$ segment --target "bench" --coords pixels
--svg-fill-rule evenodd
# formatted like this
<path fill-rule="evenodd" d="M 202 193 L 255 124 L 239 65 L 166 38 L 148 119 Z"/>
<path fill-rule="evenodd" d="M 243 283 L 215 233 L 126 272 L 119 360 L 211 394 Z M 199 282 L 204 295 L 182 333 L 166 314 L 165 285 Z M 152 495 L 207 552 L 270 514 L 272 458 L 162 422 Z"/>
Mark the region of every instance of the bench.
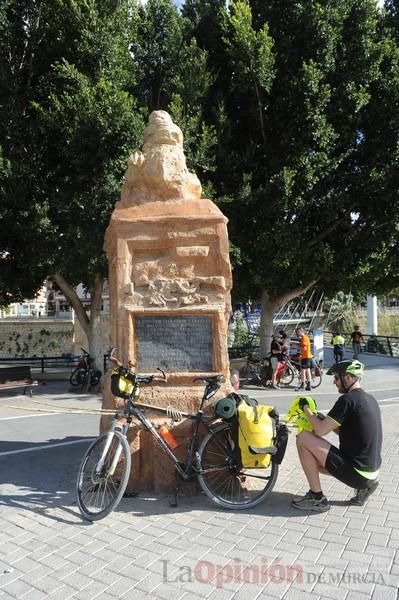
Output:
<path fill-rule="evenodd" d="M 10 391 L 20 387 L 24 387 L 23 393 L 32 396 L 33 386 L 38 385 L 38 382 L 32 379 L 31 370 L 30 366 L 26 365 L 18 365 L 20 366 L 6 367 L 0 367 L 0 392 L 5 391 Z"/>

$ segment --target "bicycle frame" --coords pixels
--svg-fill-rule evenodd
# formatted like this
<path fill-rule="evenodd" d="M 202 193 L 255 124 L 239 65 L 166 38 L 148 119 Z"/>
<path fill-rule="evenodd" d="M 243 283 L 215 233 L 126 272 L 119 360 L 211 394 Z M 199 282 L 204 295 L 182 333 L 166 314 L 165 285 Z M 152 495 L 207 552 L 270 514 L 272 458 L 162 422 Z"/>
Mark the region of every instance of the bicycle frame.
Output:
<path fill-rule="evenodd" d="M 193 470 L 193 460 L 196 442 L 201 423 L 209 431 L 213 430 L 204 420 L 204 413 L 203 409 L 205 401 L 211 397 L 216 391 L 209 395 L 208 385 L 205 389 L 198 412 L 194 415 L 190 415 L 188 418 L 194 420 L 194 429 L 190 444 L 186 456 L 185 470 L 183 469 L 181 463 L 152 423 L 139 408 L 135 406 L 133 398 L 136 397 L 138 390 L 138 384 L 136 383 L 130 396 L 126 401 L 123 416 L 121 417 L 120 413 L 116 413 L 113 422 L 109 431 L 102 455 L 96 466 L 96 474 L 100 473 L 114 436 L 114 431 L 118 430 L 125 436 L 134 417 L 142 424 L 143 428 L 151 433 L 152 437 L 173 463 L 176 470 L 183 480 L 187 480 L 192 476 Z M 112 476 L 118 463 L 122 449 L 120 447 L 115 455 L 109 471 Z M 122 426 L 117 424 L 123 417 L 125 421 Z M 197 471 L 194 466 L 195 473 Z"/>

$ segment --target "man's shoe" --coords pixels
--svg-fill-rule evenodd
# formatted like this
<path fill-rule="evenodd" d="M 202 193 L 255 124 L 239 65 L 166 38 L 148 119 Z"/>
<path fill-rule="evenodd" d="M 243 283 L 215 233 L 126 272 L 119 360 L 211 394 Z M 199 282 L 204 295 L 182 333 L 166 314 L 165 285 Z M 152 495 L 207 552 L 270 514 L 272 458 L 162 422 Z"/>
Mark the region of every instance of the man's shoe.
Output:
<path fill-rule="evenodd" d="M 298 391 L 304 389 L 304 384 L 302 383 L 294 389 L 296 390 L 294 391 Z"/>
<path fill-rule="evenodd" d="M 306 385 L 306 391 L 311 391 L 312 387 L 311 389 L 311 384 L 308 382 Z"/>
<path fill-rule="evenodd" d="M 360 489 L 356 490 L 356 495 L 349 500 L 349 504 L 356 506 L 363 506 L 370 495 L 374 493 L 380 483 L 378 481 L 374 481 L 368 488 Z"/>
<path fill-rule="evenodd" d="M 273 389 L 278 390 L 279 389 L 277 385 L 272 384 L 271 387 Z"/>
<path fill-rule="evenodd" d="M 315 512 L 320 513 L 328 511 L 330 509 L 330 505 L 327 499 L 324 495 L 319 499 L 316 498 L 313 493 L 309 491 L 306 495 L 301 498 L 292 501 L 291 506 L 299 510 L 303 510 L 311 512 Z"/>

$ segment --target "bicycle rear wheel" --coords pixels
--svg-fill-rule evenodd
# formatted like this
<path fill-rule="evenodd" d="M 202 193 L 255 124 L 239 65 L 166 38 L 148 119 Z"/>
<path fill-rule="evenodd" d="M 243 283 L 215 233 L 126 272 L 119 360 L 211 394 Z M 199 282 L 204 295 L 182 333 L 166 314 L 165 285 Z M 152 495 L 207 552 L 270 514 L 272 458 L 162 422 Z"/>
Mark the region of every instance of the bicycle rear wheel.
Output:
<path fill-rule="evenodd" d="M 103 456 L 106 445 L 108 434 L 103 434 L 88 448 L 82 460 L 77 481 L 77 500 L 80 511 L 85 518 L 91 521 L 102 519 L 114 510 L 119 503 L 127 486 L 131 467 L 131 457 L 129 445 L 125 436 L 115 430 L 109 449 L 104 457 Z M 116 467 L 113 474 L 110 470 L 115 457 L 117 458 Z M 99 460 L 103 458 L 103 464 L 98 471 Z"/>
<path fill-rule="evenodd" d="M 238 467 L 234 454 L 234 445 L 230 433 L 230 426 L 226 424 L 212 432 L 204 439 L 198 452 L 200 459 L 201 468 L 198 477 L 199 482 L 204 492 L 213 502 L 222 507 L 235 510 L 251 508 L 263 501 L 272 490 L 276 481 L 278 473 L 278 466 L 271 459 L 269 467 L 260 469 L 247 469 Z"/>
<path fill-rule="evenodd" d="M 319 387 L 322 381 L 322 369 L 319 367 L 315 367 L 311 368 L 311 385 L 312 389 Z"/>

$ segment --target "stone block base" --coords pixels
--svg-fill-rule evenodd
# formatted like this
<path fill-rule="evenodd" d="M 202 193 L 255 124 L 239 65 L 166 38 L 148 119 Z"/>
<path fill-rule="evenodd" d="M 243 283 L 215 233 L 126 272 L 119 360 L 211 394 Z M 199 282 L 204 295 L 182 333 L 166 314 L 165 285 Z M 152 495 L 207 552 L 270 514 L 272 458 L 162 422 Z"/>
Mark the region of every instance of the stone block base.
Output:
<path fill-rule="evenodd" d="M 158 446 L 151 434 L 135 424 L 129 428 L 128 439 L 131 451 L 132 467 L 127 489 L 128 493 L 143 491 L 152 491 L 158 493 L 173 493 L 176 482 L 176 471 L 174 465 L 168 456 Z M 150 417 L 151 422 L 156 426 L 167 424 L 170 431 L 177 441 L 179 445 L 174 452 L 180 462 L 184 463 L 189 445 L 191 441 L 193 429 L 193 424 L 191 420 L 185 420 L 170 427 L 168 420 L 163 417 Z M 193 481 L 182 483 L 180 494 L 189 495 L 194 495 L 198 493 L 200 488 L 195 478 Z M 109 429 L 111 418 L 103 417 L 101 423 L 101 432 Z M 208 431 L 201 427 L 197 440 L 197 448 Z"/>

